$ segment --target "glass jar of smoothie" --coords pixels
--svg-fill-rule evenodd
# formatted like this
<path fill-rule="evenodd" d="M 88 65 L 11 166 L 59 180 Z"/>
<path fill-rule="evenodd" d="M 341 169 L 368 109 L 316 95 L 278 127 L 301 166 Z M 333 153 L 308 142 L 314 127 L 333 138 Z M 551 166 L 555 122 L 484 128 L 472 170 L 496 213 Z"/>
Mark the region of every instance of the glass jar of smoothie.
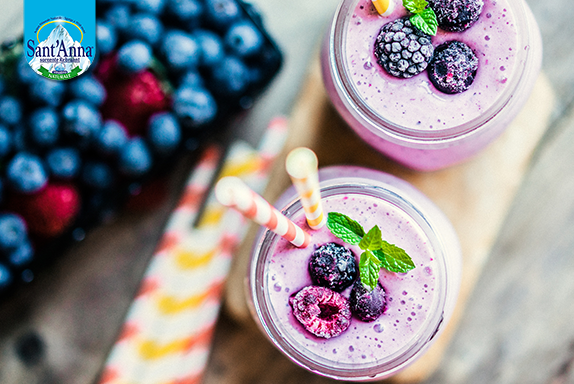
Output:
<path fill-rule="evenodd" d="M 309 232 L 312 239 L 308 248 L 298 248 L 269 230 L 262 230 L 254 247 L 248 279 L 250 306 L 254 317 L 270 341 L 290 359 L 297 364 L 317 374 L 337 379 L 357 381 L 373 381 L 388 377 L 403 369 L 422 355 L 445 326 L 453 310 L 459 289 L 461 270 L 460 246 L 454 230 L 446 217 L 427 197 L 403 180 L 382 172 L 358 167 L 337 166 L 320 169 L 319 174 L 322 205 L 325 212 L 339 212 L 357 221 L 367 230 L 375 225 L 380 227 L 383 239 L 404 249 L 415 263 L 415 268 L 406 273 L 380 271 L 379 282 L 385 291 L 386 299 L 385 310 L 376 320 L 365 322 L 353 316 L 347 329 L 337 336 L 329 338 L 318 337 L 311 333 L 295 318 L 290 300 L 296 293 L 313 284 L 307 268 L 311 253 L 321 245 L 332 242 L 348 247 L 358 260 L 360 252 L 357 246 L 352 246 L 335 237 L 325 226 L 317 230 L 309 230 L 299 198 L 293 188 L 287 190 L 276 204 L 288 218 Z M 340 293 L 348 298 L 351 287 Z"/>
<path fill-rule="evenodd" d="M 445 42 L 456 40 L 464 43 L 470 47 L 478 59 L 478 68 L 472 84 L 464 92 L 449 94 L 439 91 L 430 80 L 427 70 L 408 79 L 391 76 L 378 62 L 374 50 L 375 41 L 383 25 L 409 14 L 399 0 L 390 0 L 397 3 L 391 16 L 385 17 L 378 14 L 370 0 L 343 0 L 336 12 L 330 29 L 323 43 L 321 56 L 323 80 L 331 100 L 342 117 L 361 138 L 383 154 L 410 168 L 427 171 L 445 168 L 469 158 L 485 147 L 504 131 L 525 104 L 540 71 L 542 52 L 542 42 L 536 21 L 524 0 L 485 0 L 479 17 L 469 28 L 461 32 L 448 32 L 441 29 L 430 39 L 434 48 Z"/>

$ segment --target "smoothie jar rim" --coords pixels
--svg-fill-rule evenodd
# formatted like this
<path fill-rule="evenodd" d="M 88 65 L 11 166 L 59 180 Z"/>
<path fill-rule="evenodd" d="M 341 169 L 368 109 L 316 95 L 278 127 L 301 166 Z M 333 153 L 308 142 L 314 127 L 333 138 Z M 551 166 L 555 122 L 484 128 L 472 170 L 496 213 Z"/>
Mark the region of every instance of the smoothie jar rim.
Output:
<path fill-rule="evenodd" d="M 439 141 L 451 141 L 475 132 L 493 119 L 511 102 L 514 92 L 518 90 L 529 60 L 532 55 L 531 49 L 517 49 L 515 68 L 507 86 L 492 105 L 481 115 L 463 124 L 451 128 L 438 130 L 420 130 L 402 126 L 384 118 L 379 114 L 364 101 L 355 88 L 350 77 L 344 53 L 347 29 L 347 25 L 351 20 L 354 9 L 360 0 L 342 0 L 335 13 L 329 34 L 329 57 L 328 61 L 334 82 L 337 86 L 344 102 L 355 107 L 362 120 L 370 123 L 364 125 L 375 134 L 379 131 L 395 138 L 414 142 Z M 522 0 L 508 0 L 515 20 L 517 32 L 517 47 L 529 47 L 528 21 L 525 6 Z M 382 22 L 381 27 L 386 23 Z"/>
<path fill-rule="evenodd" d="M 435 227 L 427 218 L 420 206 L 403 198 L 393 185 L 384 186 L 360 182 L 360 177 L 347 184 L 340 184 L 341 180 L 328 180 L 321 183 L 321 194 L 323 198 L 345 193 L 361 194 L 383 199 L 413 219 L 430 243 L 435 262 L 436 283 L 432 306 L 428 317 L 406 345 L 395 353 L 370 363 L 359 364 L 355 363 L 340 363 L 317 355 L 309 351 L 298 351 L 299 344 L 286 333 L 277 323 L 269 296 L 269 288 L 266 277 L 266 263 L 280 237 L 269 230 L 264 230 L 255 246 L 251 261 L 249 293 L 253 301 L 252 314 L 259 319 L 259 324 L 276 347 L 295 363 L 321 375 L 337 379 L 351 379 L 361 381 L 366 381 L 388 377 L 402 369 L 424 350 L 437 333 L 443 321 L 447 290 L 446 260 L 445 249 L 438 236 Z M 302 208 L 299 198 L 295 197 L 287 203 L 282 211 L 288 218 L 301 212 Z"/>

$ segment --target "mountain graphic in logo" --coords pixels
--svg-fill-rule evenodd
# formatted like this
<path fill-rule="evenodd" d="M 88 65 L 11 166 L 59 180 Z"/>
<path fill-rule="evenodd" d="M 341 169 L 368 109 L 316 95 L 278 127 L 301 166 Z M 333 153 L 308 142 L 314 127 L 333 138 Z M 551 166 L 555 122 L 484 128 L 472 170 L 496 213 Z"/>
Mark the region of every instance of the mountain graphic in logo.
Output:
<path fill-rule="evenodd" d="M 28 62 L 33 70 L 42 75 L 48 77 L 52 77 L 47 74 L 64 75 L 70 75 L 71 78 L 81 74 L 88 69 L 91 63 L 92 51 L 87 52 L 80 42 L 74 40 L 63 25 L 59 25 L 54 28 L 46 39 L 38 44 L 34 50 L 34 58 Z"/>

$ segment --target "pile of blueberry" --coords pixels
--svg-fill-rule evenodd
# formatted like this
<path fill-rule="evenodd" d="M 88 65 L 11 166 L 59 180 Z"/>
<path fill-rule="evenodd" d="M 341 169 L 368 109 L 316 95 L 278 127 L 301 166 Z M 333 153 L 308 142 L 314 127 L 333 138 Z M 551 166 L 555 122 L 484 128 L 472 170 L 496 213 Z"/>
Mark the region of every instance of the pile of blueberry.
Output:
<path fill-rule="evenodd" d="M 60 81 L 50 80 L 34 73 L 24 58 L 21 40 L 2 44 L 0 55 L 0 295 L 18 282 L 31 280 L 35 271 L 73 240 L 82 240 L 86 230 L 120 207 L 130 195 L 140 190 L 141 185 L 183 153 L 195 151 L 203 141 L 214 138 L 232 115 L 251 106 L 254 99 L 278 72 L 282 60 L 281 53 L 264 29 L 259 15 L 252 6 L 237 0 L 97 0 L 97 55 L 88 72 L 72 80 Z"/>
<path fill-rule="evenodd" d="M 477 73 L 479 61 L 472 49 L 466 43 L 456 40 L 447 41 L 434 49 L 431 40 L 432 36 L 418 29 L 410 22 L 409 17 L 403 17 L 385 24 L 381 29 L 375 41 L 374 51 L 378 64 L 386 70 L 390 75 L 401 78 L 410 78 L 419 74 L 427 69 L 431 81 L 436 88 L 443 93 L 452 94 L 464 92 L 471 86 Z M 483 0 L 429 0 L 429 6 L 435 13 L 437 17 L 438 27 L 448 32 L 461 32 L 471 27 L 479 18 L 484 4 Z"/>
<path fill-rule="evenodd" d="M 338 336 L 350 326 L 353 314 L 359 321 L 370 322 L 375 320 L 384 312 L 386 305 L 386 299 L 385 292 L 380 283 L 372 290 L 365 288 L 360 279 L 358 263 L 354 254 L 348 249 L 336 243 L 326 243 L 317 248 L 310 257 L 308 269 L 313 285 L 305 287 L 290 297 L 290 303 L 295 317 L 306 329 L 317 337 L 330 338 Z M 343 291 L 352 286 L 349 297 L 345 297 Z"/>

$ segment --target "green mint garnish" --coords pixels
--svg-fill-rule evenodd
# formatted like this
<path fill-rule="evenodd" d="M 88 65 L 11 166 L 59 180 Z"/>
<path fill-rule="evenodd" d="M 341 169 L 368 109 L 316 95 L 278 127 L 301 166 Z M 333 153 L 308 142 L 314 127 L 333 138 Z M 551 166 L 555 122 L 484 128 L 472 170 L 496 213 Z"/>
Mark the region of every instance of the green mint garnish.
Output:
<path fill-rule="evenodd" d="M 431 8 L 427 8 L 428 4 L 427 0 L 403 0 L 403 6 L 409 11 L 414 14 L 410 18 L 411 23 L 419 29 L 424 32 L 428 34 L 433 36 L 437 34 L 438 23 L 435 12 Z"/>
<path fill-rule="evenodd" d="M 331 233 L 346 242 L 353 245 L 358 245 L 360 249 L 364 251 L 360 257 L 359 266 L 359 270 L 361 281 L 366 288 L 370 290 L 375 288 L 377 284 L 380 271 L 382 267 L 391 272 L 405 273 L 415 268 L 415 265 L 409 255 L 401 248 L 389 243 L 382 239 L 382 234 L 378 226 L 375 226 L 366 233 L 360 224 L 354 220 L 343 214 L 335 212 L 328 212 L 327 226 Z"/>

